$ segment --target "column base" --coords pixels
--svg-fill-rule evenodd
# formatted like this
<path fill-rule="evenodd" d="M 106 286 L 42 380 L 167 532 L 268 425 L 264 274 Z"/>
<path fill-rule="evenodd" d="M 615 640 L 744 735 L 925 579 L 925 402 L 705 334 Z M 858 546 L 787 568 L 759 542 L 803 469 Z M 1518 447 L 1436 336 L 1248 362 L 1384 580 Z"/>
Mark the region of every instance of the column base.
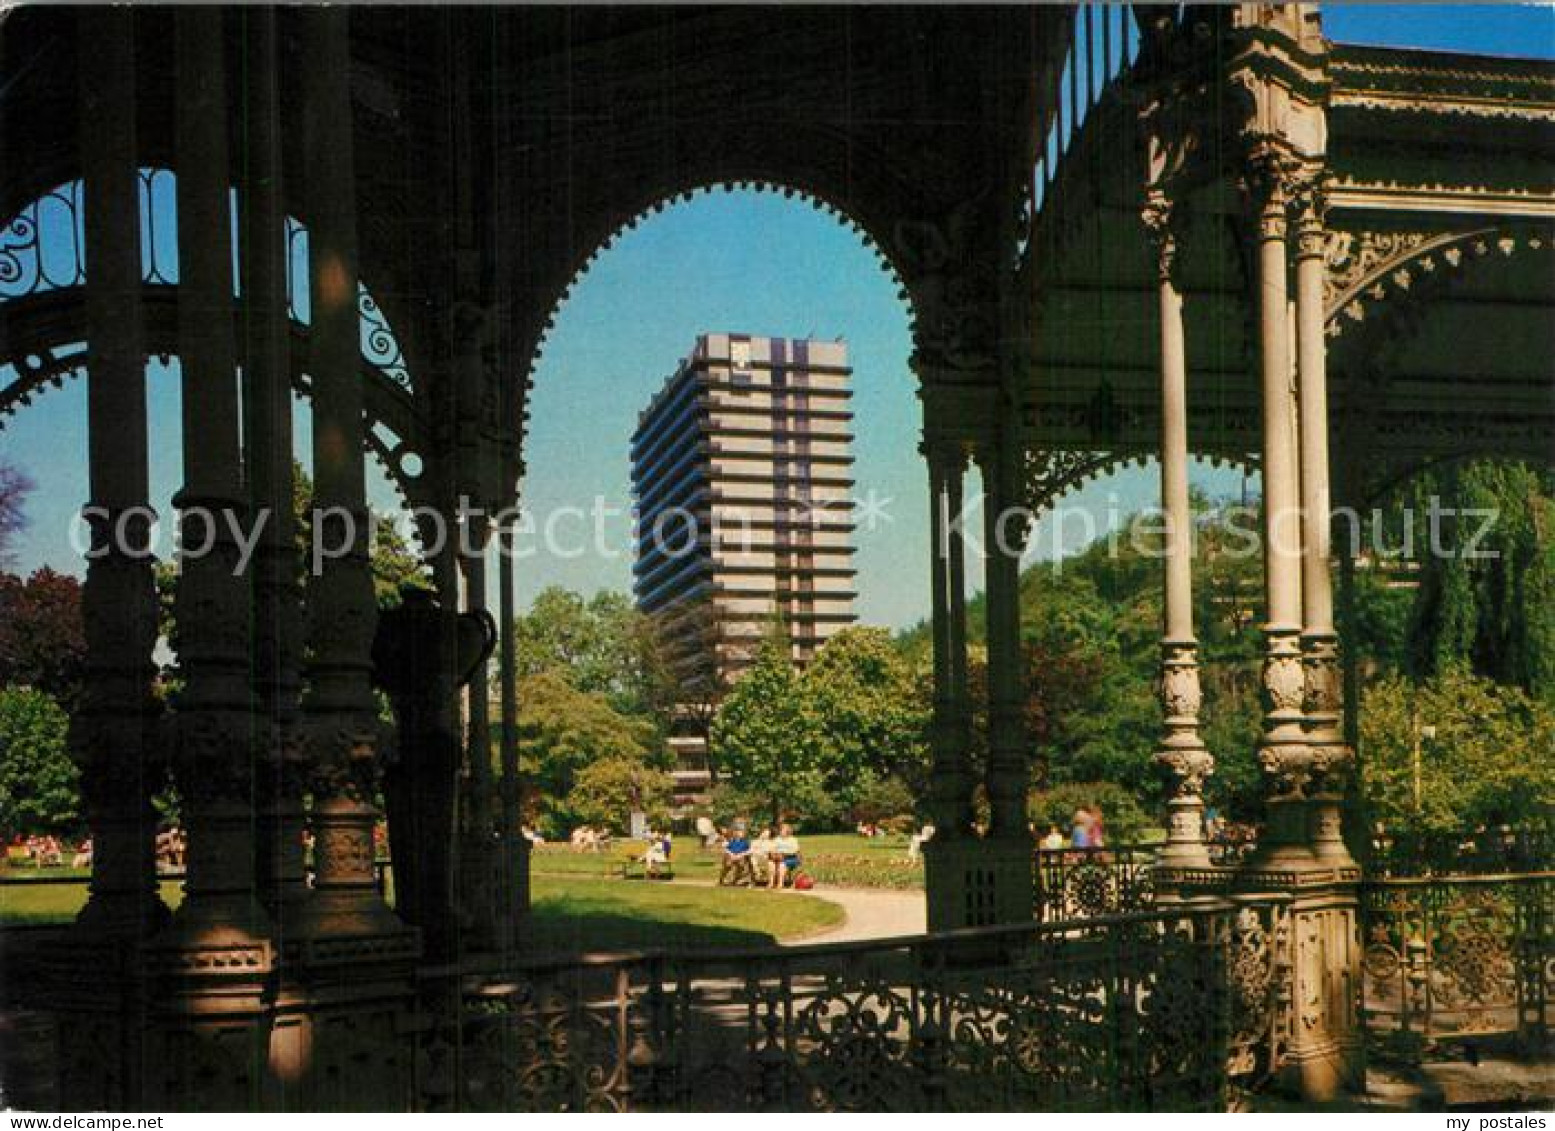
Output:
<path fill-rule="evenodd" d="M 1284 894 L 1292 898 L 1288 908 L 1289 936 L 1282 947 L 1289 980 L 1287 1015 L 1279 1025 L 1290 1036 L 1275 1076 L 1278 1085 L 1310 1103 L 1330 1103 L 1365 1089 L 1365 1050 L 1360 1008 L 1362 946 L 1357 867 L 1332 867 L 1308 858 L 1307 867 L 1287 870 L 1270 869 L 1252 861 L 1237 873 L 1237 891 L 1249 894 Z"/>
<path fill-rule="evenodd" d="M 924 847 L 928 930 L 932 932 L 1009 923 L 1031 922 L 1035 916 L 1035 896 L 1033 847 L 1025 838 L 983 839 L 969 837 L 951 840 L 932 839 Z"/>

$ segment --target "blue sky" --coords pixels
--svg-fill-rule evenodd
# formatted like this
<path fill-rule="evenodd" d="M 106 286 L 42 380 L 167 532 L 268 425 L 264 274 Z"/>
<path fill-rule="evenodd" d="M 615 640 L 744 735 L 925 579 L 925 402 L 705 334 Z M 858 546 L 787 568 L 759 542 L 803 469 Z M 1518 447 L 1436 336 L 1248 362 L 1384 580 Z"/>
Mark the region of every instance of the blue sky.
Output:
<path fill-rule="evenodd" d="M 541 520 L 563 505 L 588 509 L 599 496 L 618 511 L 604 525 L 612 555 L 557 556 L 540 553 L 519 563 L 520 601 L 525 604 L 545 585 L 559 584 L 583 591 L 628 587 L 630 580 L 627 441 L 638 412 L 701 331 L 717 330 L 847 339 L 855 369 L 858 491 L 881 499 L 888 520 L 860 532 L 858 554 L 861 620 L 893 626 L 907 625 L 927 614 L 926 488 L 917 446 L 920 418 L 908 361 L 907 313 L 886 270 L 846 224 L 797 197 L 742 192 L 703 194 L 644 220 L 599 257 L 562 306 L 536 370 L 523 497 Z M 78 382 L 46 395 L 0 431 L 0 453 L 29 472 L 39 485 L 29 507 L 30 529 L 20 544 L 17 566 L 28 571 L 44 563 L 79 574 L 81 565 L 67 538 L 72 517 L 86 497 L 85 386 Z M 1526 6 L 1341 5 L 1325 7 L 1325 30 L 1335 40 L 1555 58 L 1555 8 Z M 153 499 L 166 515 L 179 477 L 178 383 L 174 367 L 152 364 L 150 380 Z M 1154 502 L 1158 481 L 1152 468 L 1131 468 L 1070 497 L 1104 531 L 1115 517 Z M 1193 479 L 1214 494 L 1236 494 L 1243 486 L 1239 472 L 1196 467 Z M 1072 523 L 1061 538 L 1049 524 L 1037 528 L 1034 553 L 1050 557 L 1055 545 L 1076 549 L 1078 526 Z M 373 472 L 374 504 L 389 506 L 393 500 L 381 473 Z M 585 531 L 581 518 L 560 528 L 576 537 Z"/>

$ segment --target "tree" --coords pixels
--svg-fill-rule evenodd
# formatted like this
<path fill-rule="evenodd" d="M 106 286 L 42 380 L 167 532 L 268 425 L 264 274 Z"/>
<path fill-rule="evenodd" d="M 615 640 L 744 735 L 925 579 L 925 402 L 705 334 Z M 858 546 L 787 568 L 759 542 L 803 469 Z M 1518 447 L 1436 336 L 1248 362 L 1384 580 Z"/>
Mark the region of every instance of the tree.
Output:
<path fill-rule="evenodd" d="M 79 702 L 86 652 L 81 603 L 81 585 L 76 579 L 42 567 L 25 580 L 11 574 L 0 574 L 0 685 L 30 686 L 48 694 L 68 712 Z"/>
<path fill-rule="evenodd" d="M 922 779 L 928 763 L 927 731 L 930 714 L 927 703 L 921 696 L 921 678 L 885 629 L 854 626 L 845 629 L 826 642 L 804 673 L 802 683 L 809 691 L 832 757 L 852 773 L 866 772 L 878 778 Z"/>
<path fill-rule="evenodd" d="M 1555 705 L 1555 505 L 1549 477 L 1518 463 L 1479 461 L 1421 475 L 1405 500 L 1418 514 L 1441 516 L 1437 530 L 1416 530 L 1417 539 L 1431 539 L 1421 560 L 1420 583 L 1409 629 L 1409 667 L 1418 678 L 1439 674 L 1459 665 L 1499 682 L 1513 684 Z"/>
<path fill-rule="evenodd" d="M 515 622 L 517 669 L 519 677 L 552 673 L 583 693 L 604 695 L 618 709 L 634 713 L 663 715 L 667 708 L 666 679 L 653 628 L 626 595 L 603 590 L 590 598 L 553 585 L 540 592 L 529 612 Z"/>
<path fill-rule="evenodd" d="M 79 773 L 67 750 L 68 717 L 63 709 L 43 691 L 24 687 L 0 687 L 0 834 L 8 839 L 18 833 L 65 833 L 79 821 Z"/>
<path fill-rule="evenodd" d="M 13 559 L 15 538 L 26 528 L 25 502 L 36 485 L 22 470 L 7 462 L 0 461 L 0 568 L 10 567 Z"/>
<path fill-rule="evenodd" d="M 1369 820 L 1385 822 L 1391 830 L 1427 834 L 1457 834 L 1480 825 L 1516 824 L 1535 817 L 1548 817 L 1555 805 L 1555 709 L 1519 689 L 1468 673 L 1459 665 L 1417 684 L 1402 675 L 1387 676 L 1368 689 L 1361 718 L 1363 795 Z"/>
<path fill-rule="evenodd" d="M 763 642 L 753 666 L 739 680 L 719 708 L 710 737 L 720 765 L 735 788 L 762 801 L 767 815 L 776 822 L 789 813 L 823 824 L 835 818 L 840 801 L 827 788 L 838 762 L 829 746 L 816 706 L 799 673 L 793 668 L 780 624 Z"/>
<path fill-rule="evenodd" d="M 635 811 L 643 811 L 651 825 L 661 825 L 667 821 L 673 794 L 673 779 L 669 773 L 633 758 L 609 757 L 590 763 L 579 772 L 568 798 L 569 807 L 577 822 L 619 834 L 628 831 L 630 814 Z"/>
<path fill-rule="evenodd" d="M 650 767 L 661 767 L 663 760 L 653 725 L 615 710 L 602 694 L 582 692 L 553 672 L 529 676 L 520 682 L 518 728 L 520 764 L 533 789 L 538 821 L 547 836 L 562 836 L 580 821 L 572 799 L 573 790 L 587 766 L 600 762 L 623 761 Z"/>

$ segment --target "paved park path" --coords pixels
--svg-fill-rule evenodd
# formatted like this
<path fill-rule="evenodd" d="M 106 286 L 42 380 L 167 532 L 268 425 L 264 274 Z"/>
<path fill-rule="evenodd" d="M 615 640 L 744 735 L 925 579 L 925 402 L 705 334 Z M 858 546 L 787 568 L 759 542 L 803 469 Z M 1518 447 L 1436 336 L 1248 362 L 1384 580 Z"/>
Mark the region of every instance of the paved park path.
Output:
<path fill-rule="evenodd" d="M 842 906 L 847 918 L 840 926 L 784 943 L 788 946 L 876 939 L 923 933 L 927 927 L 924 893 L 920 890 L 899 891 L 893 890 L 819 887 L 805 894 Z"/>

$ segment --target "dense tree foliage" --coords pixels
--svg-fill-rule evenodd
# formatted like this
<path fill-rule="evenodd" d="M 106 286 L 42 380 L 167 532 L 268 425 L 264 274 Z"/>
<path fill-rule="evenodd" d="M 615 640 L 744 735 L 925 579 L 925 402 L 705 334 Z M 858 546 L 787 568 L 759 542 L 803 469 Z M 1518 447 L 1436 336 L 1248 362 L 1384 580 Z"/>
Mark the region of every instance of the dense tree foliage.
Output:
<path fill-rule="evenodd" d="M 25 687 L 0 687 L 0 835 L 7 839 L 18 833 L 69 832 L 80 822 L 78 772 L 67 751 L 68 717 L 63 709 L 43 691 Z"/>
<path fill-rule="evenodd" d="M 787 814 L 823 824 L 838 819 L 842 800 L 833 790 L 845 765 L 828 742 L 815 696 L 808 694 L 803 675 L 793 667 L 785 642 L 772 633 L 759 651 L 754 665 L 741 677 L 722 704 L 712 726 L 712 742 L 720 765 L 734 787 L 759 802 L 760 810 L 754 816 L 776 820 Z"/>
<path fill-rule="evenodd" d="M 598 763 L 628 764 L 639 767 L 663 768 L 664 752 L 652 722 L 617 711 L 603 694 L 582 691 L 552 671 L 527 677 L 520 682 L 518 728 L 520 765 L 530 785 L 529 815 L 548 837 L 563 836 L 582 821 L 573 791 L 588 767 Z M 595 793 L 586 801 L 597 808 L 604 782 L 595 779 Z M 611 821 L 612 825 L 625 818 L 624 812 Z"/>
<path fill-rule="evenodd" d="M 803 685 L 814 704 L 833 758 L 856 773 L 870 774 L 874 779 L 921 781 L 928 765 L 927 729 L 930 717 L 918 670 L 883 628 L 850 626 L 825 644 L 803 675 Z"/>
<path fill-rule="evenodd" d="M 1551 477 L 1518 463 L 1476 462 L 1424 473 L 1404 497 L 1416 516 L 1414 539 L 1428 543 L 1421 560 L 1419 595 L 1409 623 L 1408 666 L 1421 679 L 1462 666 L 1497 682 L 1518 686 L 1548 703 L 1555 704 L 1555 499 L 1551 499 Z"/>
<path fill-rule="evenodd" d="M 1393 829 L 1415 830 L 1428 834 L 1451 834 L 1504 824 L 1515 825 L 1535 817 L 1549 818 L 1555 801 L 1555 709 L 1515 687 L 1468 673 L 1462 665 L 1454 665 L 1418 684 L 1403 674 L 1388 675 L 1367 689 L 1360 721 L 1365 764 L 1364 789 L 1369 818 Z"/>
<path fill-rule="evenodd" d="M 928 759 L 927 728 L 930 716 L 924 678 L 912 659 L 880 628 L 850 628 L 833 637 L 802 672 L 793 666 L 781 626 L 774 626 L 752 667 L 727 695 L 712 726 L 712 744 L 734 794 L 751 807 L 747 814 L 764 819 L 796 818 L 813 830 L 851 819 L 872 821 L 912 815 L 914 791 L 920 795 Z"/>
<path fill-rule="evenodd" d="M 589 599 L 554 585 L 539 592 L 529 612 L 515 621 L 518 677 L 545 674 L 556 675 L 581 692 L 602 695 L 621 711 L 646 715 L 661 715 L 673 697 L 651 622 L 637 610 L 626 594 L 601 590 Z"/>
<path fill-rule="evenodd" d="M 43 567 L 24 580 L 11 574 L 0 574 L 0 686 L 28 686 L 43 691 L 69 711 L 79 700 L 85 655 L 80 583 L 74 578 Z"/>
<path fill-rule="evenodd" d="M 643 812 L 651 825 L 660 826 L 667 820 L 672 801 L 673 781 L 669 772 L 640 760 L 622 757 L 609 757 L 588 764 L 579 771 L 567 801 L 575 822 L 621 834 L 628 832 L 630 815 L 634 812 Z"/>

